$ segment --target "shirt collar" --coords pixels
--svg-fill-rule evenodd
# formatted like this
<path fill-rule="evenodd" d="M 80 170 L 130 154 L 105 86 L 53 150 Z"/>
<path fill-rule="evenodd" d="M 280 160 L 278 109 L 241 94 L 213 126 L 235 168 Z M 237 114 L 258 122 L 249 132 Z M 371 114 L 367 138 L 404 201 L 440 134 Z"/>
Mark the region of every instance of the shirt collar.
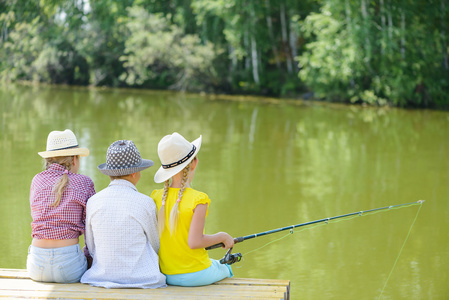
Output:
<path fill-rule="evenodd" d="M 52 163 L 48 168 L 47 170 L 52 171 L 60 171 L 62 172 L 66 169 L 61 165 L 56 163 Z"/>
<path fill-rule="evenodd" d="M 123 179 L 116 179 L 112 181 L 111 182 L 108 187 L 117 186 L 123 186 L 131 188 L 137 191 L 137 189 L 134 184 L 133 184 L 127 180 Z"/>

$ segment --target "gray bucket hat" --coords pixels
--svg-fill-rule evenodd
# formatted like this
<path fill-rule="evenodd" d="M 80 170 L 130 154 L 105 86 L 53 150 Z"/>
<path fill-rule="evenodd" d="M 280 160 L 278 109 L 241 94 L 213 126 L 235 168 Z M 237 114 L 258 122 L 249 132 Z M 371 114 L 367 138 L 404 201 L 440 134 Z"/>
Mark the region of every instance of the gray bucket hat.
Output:
<path fill-rule="evenodd" d="M 150 167 L 155 163 L 152 160 L 142 159 L 140 153 L 134 143 L 130 140 L 118 140 L 110 145 L 107 151 L 106 159 L 106 163 L 100 164 L 98 168 L 100 172 L 106 175 L 113 176 L 123 176 L 138 172 Z"/>

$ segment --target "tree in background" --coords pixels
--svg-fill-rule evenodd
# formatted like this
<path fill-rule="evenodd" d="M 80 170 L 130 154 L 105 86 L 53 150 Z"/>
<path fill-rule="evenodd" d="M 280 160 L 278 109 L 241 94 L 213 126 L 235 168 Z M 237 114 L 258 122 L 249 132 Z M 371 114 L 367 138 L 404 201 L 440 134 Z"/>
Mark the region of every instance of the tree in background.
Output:
<path fill-rule="evenodd" d="M 449 80 L 448 46 L 449 12 L 448 0 L 400 0 L 353 1 L 349 0 L 259 0 L 168 0 L 164 1 L 144 0 L 51 0 L 39 1 L 14 0 L 0 2 L 0 79 L 5 80 L 24 80 L 85 85 L 154 88 L 283 96 L 297 96 L 305 93 L 314 94 L 316 99 L 377 105 L 391 104 L 400 106 L 441 107 L 449 106 L 448 92 Z"/>
<path fill-rule="evenodd" d="M 62 10 L 66 1 L 56 1 L 50 2 L 45 6 L 39 6 L 39 2 L 17 1 L 7 2 L 10 6 L 4 9 L 8 12 L 0 14 L 0 22 L 2 26 L 0 58 L 1 63 L 0 72 L 1 78 L 5 80 L 32 80 L 42 82 L 77 84 L 84 85 L 90 83 L 87 74 L 88 66 L 86 60 L 77 51 L 74 45 L 76 41 L 76 31 L 80 26 L 79 22 L 75 22 L 79 16 L 79 7 L 71 6 L 66 10 Z M 73 13 L 76 17 L 65 17 Z M 71 22 L 63 22 L 62 18 L 69 20 Z"/>
<path fill-rule="evenodd" d="M 343 100 L 348 99 L 352 102 L 362 102 L 381 105 L 389 102 L 395 105 L 424 106 L 448 105 L 449 78 L 447 32 L 449 26 L 448 9 L 445 0 L 433 1 L 432 5 L 428 5 L 427 1 L 397 1 L 387 0 L 371 1 L 327 0 L 318 13 L 312 13 L 305 19 L 303 29 L 310 41 L 299 60 L 302 67 L 301 78 L 311 90 L 315 91 L 319 97 L 335 100 Z"/>
<path fill-rule="evenodd" d="M 237 0 L 220 1 L 198 0 L 192 0 L 192 6 L 197 17 L 197 22 L 201 37 L 210 40 L 219 45 L 225 50 L 223 59 L 226 63 L 225 67 L 232 92 L 243 92 L 281 95 L 296 94 L 301 90 L 301 82 L 297 76 L 298 68 L 295 58 L 303 41 L 300 37 L 297 22 L 300 18 L 312 9 L 312 1 L 269 0 L 259 1 Z"/>
<path fill-rule="evenodd" d="M 120 78 L 131 86 L 164 86 L 180 90 L 204 90 L 213 85 L 217 77 L 213 67 L 213 62 L 217 51 L 211 43 L 202 44 L 198 36 L 193 34 L 185 34 L 179 26 L 172 24 L 161 14 L 150 14 L 141 7 L 132 7 L 128 9 L 129 15 L 126 25 L 128 30 L 124 53 L 120 58 L 124 63 L 124 72 Z"/>

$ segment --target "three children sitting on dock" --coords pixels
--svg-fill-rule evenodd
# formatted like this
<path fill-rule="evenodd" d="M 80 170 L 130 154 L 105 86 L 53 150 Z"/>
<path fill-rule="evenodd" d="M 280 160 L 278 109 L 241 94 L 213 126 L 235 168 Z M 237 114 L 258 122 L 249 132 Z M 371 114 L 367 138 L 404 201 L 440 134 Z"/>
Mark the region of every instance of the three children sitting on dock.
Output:
<path fill-rule="evenodd" d="M 75 135 L 70 130 L 50 132 L 47 141 L 47 151 L 38 153 L 47 160 L 47 170 L 36 175 L 32 182 L 30 196 L 33 241 L 27 259 L 27 267 L 30 277 L 37 281 L 70 283 L 80 281 L 91 285 L 109 288 L 152 288 L 165 287 L 167 283 L 172 285 L 189 286 L 207 285 L 233 275 L 230 267 L 210 258 L 204 248 L 222 242 L 227 249 L 233 247 L 234 241 L 229 234 L 222 232 L 211 235 L 204 235 L 204 226 L 210 200 L 206 194 L 190 188 L 198 162 L 197 154 L 201 146 L 201 136 L 191 143 L 177 133 L 165 136 L 158 144 L 158 154 L 162 164 L 154 178 L 156 183 L 164 182 L 164 188 L 153 192 L 150 197 L 138 192 L 136 186 L 140 179 L 142 171 L 152 166 L 154 161 L 142 158 L 133 141 L 120 140 L 111 144 L 107 151 L 106 162 L 98 166 L 100 172 L 110 177 L 111 181 L 108 187 L 96 194 L 91 178 L 79 174 L 79 156 L 87 156 L 90 150 L 79 147 Z M 79 244 L 79 237 L 85 232 L 86 247 L 82 254 Z M 92 260 L 92 265 L 88 270 L 86 257 Z"/>

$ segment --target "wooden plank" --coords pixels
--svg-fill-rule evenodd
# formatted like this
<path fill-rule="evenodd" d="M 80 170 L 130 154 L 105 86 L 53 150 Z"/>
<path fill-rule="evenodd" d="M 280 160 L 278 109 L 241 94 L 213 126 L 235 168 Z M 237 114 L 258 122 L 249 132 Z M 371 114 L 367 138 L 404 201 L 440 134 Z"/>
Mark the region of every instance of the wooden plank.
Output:
<path fill-rule="evenodd" d="M 26 270 L 12 269 L 0 269 L 0 298 L 4 297 L 21 299 L 30 298 L 53 299 L 51 298 L 70 299 L 151 299 L 170 298 L 183 299 L 228 298 L 283 299 L 289 299 L 290 286 L 290 282 L 286 280 L 255 279 L 251 278 L 229 278 L 208 286 L 198 287 L 188 287 L 168 286 L 167 288 L 155 289 L 106 289 L 78 283 L 72 284 L 67 284 L 45 283 L 32 281 L 28 276 Z"/>
<path fill-rule="evenodd" d="M 70 284 L 41 283 L 26 279 L 2 278 L 0 281 L 0 294 L 12 296 L 23 295 L 27 296 L 35 294 L 42 298 L 49 297 L 55 295 L 60 298 L 79 299 L 116 299 L 137 297 L 136 299 L 144 298 L 149 296 L 159 298 L 166 297 L 177 298 L 182 295 L 182 296 L 194 298 L 215 297 L 249 297 L 279 299 L 286 299 L 286 287 L 242 286 L 236 286 L 232 288 L 228 286 L 211 285 L 202 287 L 184 287 L 170 286 L 166 288 L 145 290 L 141 289 L 108 289 L 100 288 L 78 283 Z"/>
<path fill-rule="evenodd" d="M 289 284 L 289 280 L 271 279 L 244 278 L 227 278 L 214 284 L 253 284 L 258 285 L 256 284 L 265 285 L 282 285 Z M 26 269 L 0 269 L 0 278 L 20 278 L 29 279 L 29 277 Z"/>
<path fill-rule="evenodd" d="M 286 294 L 285 299 L 289 300 L 290 298 L 290 280 L 268 279 L 267 279 L 245 278 L 227 278 L 225 279 L 220 281 L 213 284 L 222 285 L 234 285 L 238 284 L 247 285 L 253 285 L 274 286 L 279 286 L 286 287 Z"/>
<path fill-rule="evenodd" d="M 213 284 L 220 285 L 229 284 L 236 285 L 234 284 L 256 285 L 270 285 L 268 286 L 276 285 L 285 286 L 290 284 L 290 280 L 268 279 L 246 278 L 227 278 Z M 29 279 L 29 277 L 26 269 L 0 269 L 0 278 L 18 278 Z"/>
<path fill-rule="evenodd" d="M 194 295 L 185 295 L 181 294 L 165 296 L 151 294 L 151 291 L 145 293 L 132 295 L 124 295 L 119 290 L 116 292 L 110 292 L 109 294 L 99 293 L 92 293 L 88 295 L 70 294 L 62 292 L 53 292 L 31 291 L 3 291 L 0 295 L 0 299 L 4 298 L 11 299 L 62 299 L 86 299 L 84 300 L 96 299 L 100 300 L 107 299 L 134 299 L 138 300 L 142 299 L 161 299 L 162 296 L 168 299 L 230 299 L 234 298 L 241 299 L 283 299 L 277 296 L 255 295 L 244 295 L 232 296 L 224 294 Z"/>
<path fill-rule="evenodd" d="M 288 293 L 290 290 L 290 280 L 266 279 L 244 278 L 227 278 L 225 279 L 220 281 L 213 284 L 222 285 L 227 285 L 225 284 L 232 285 L 240 284 L 245 285 L 253 285 L 274 286 L 283 286 L 287 287 Z"/>
<path fill-rule="evenodd" d="M 18 278 L 29 279 L 29 277 L 28 273 L 26 269 L 0 269 L 0 278 Z"/>
<path fill-rule="evenodd" d="M 66 291 L 82 293 L 85 292 L 99 292 L 108 291 L 108 289 L 93 287 L 89 285 L 77 283 L 71 284 L 42 283 L 24 279 L 2 278 L 0 280 L 0 290 L 4 289 L 11 290 L 24 290 L 59 291 Z M 231 288 L 225 285 L 207 285 L 209 286 L 194 287 L 190 287 L 168 286 L 167 288 L 155 289 L 156 293 L 160 291 L 165 294 L 172 293 L 199 293 L 197 294 L 215 292 L 244 293 L 248 291 L 256 291 L 261 293 L 268 292 L 281 292 L 283 293 L 287 290 L 285 286 L 284 287 L 278 286 L 274 287 L 266 286 L 254 286 L 236 285 Z M 120 289 L 126 294 L 133 294 L 140 293 L 143 289 Z"/>
<path fill-rule="evenodd" d="M 84 284 L 79 283 L 67 284 L 49 283 L 37 282 L 25 279 L 5 278 L 0 278 L 0 290 L 3 287 L 7 287 L 7 289 L 30 290 L 38 289 L 43 290 L 71 290 L 83 292 L 86 291 L 88 292 L 99 288 Z M 231 287 L 228 285 L 206 285 L 208 286 L 193 287 L 170 286 L 167 288 L 182 292 L 189 291 L 193 289 L 200 292 L 204 292 L 210 290 L 218 291 L 235 290 L 256 290 L 261 291 L 282 290 L 286 290 L 286 286 L 259 286 L 237 285 Z M 141 289 L 122 289 L 131 291 L 133 292 L 138 291 Z M 158 290 L 165 290 L 164 289 L 156 289 Z"/>
<path fill-rule="evenodd" d="M 235 284 L 256 285 L 278 285 L 282 286 L 289 285 L 291 281 L 287 280 L 269 279 L 268 279 L 246 278 L 226 278 L 214 284 Z"/>

